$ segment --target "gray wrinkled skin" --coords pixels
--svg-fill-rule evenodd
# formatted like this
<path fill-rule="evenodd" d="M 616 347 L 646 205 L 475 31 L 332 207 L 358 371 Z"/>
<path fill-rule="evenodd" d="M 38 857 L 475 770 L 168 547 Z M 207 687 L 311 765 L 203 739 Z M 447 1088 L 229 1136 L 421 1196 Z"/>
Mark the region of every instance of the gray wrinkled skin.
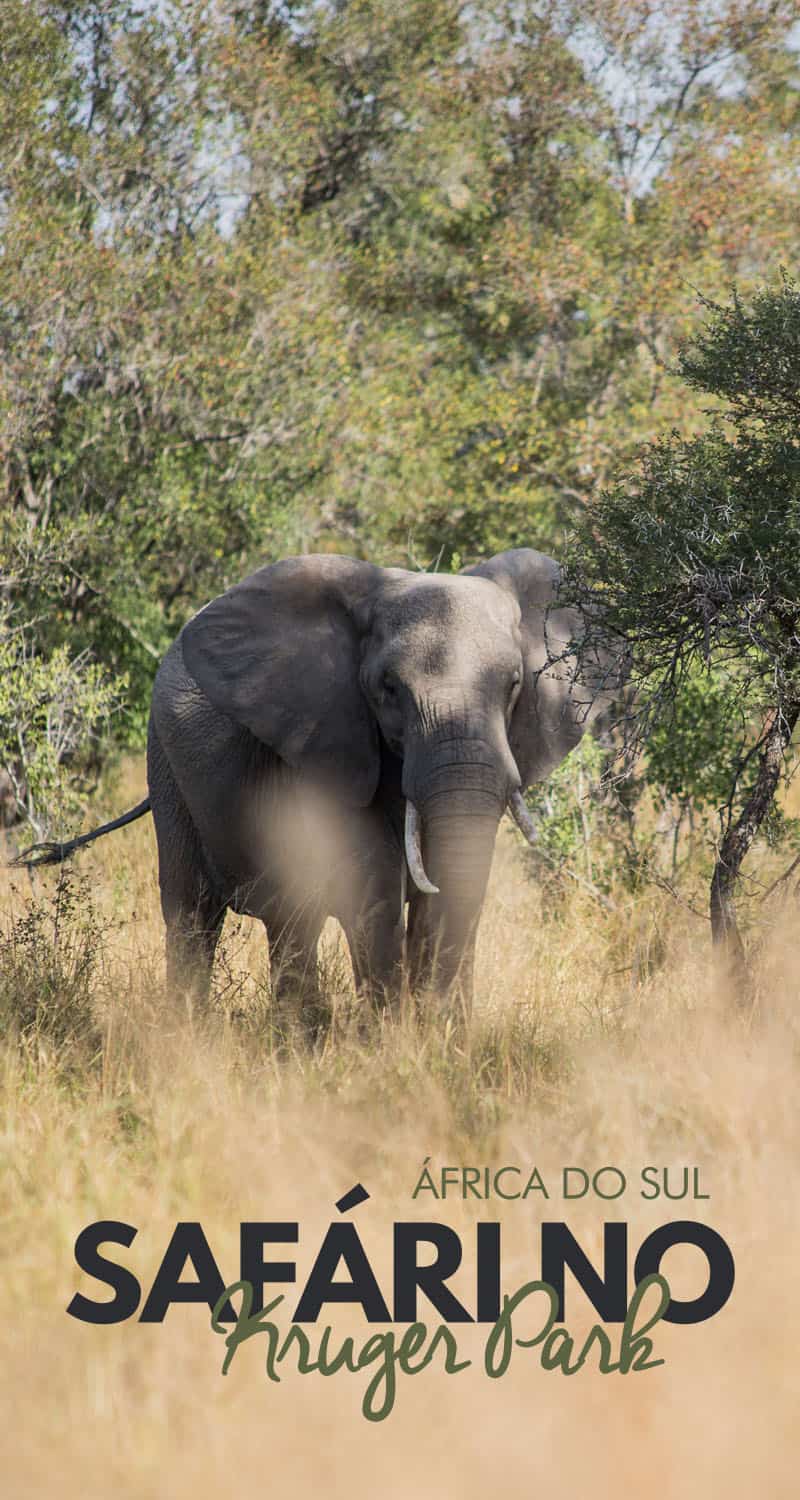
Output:
<path fill-rule="evenodd" d="M 411 987 L 470 993 L 475 934 L 490 868 L 497 826 L 512 793 L 549 774 L 567 756 L 608 696 L 599 669 L 593 682 L 579 681 L 569 646 L 581 635 L 580 615 L 555 603 L 559 569 L 550 557 L 520 548 L 454 576 L 413 573 L 335 556 L 305 556 L 265 567 L 206 606 L 188 623 L 160 666 L 154 689 L 148 747 L 150 801 L 156 829 L 170 980 L 204 991 L 226 908 L 259 917 L 266 927 L 276 994 L 314 996 L 317 941 L 326 916 L 338 918 L 349 942 L 358 988 L 380 998 L 396 996 L 406 975 Z M 402 844 L 406 797 L 419 811 L 425 871 L 440 893 L 422 896 L 407 875 Z"/>

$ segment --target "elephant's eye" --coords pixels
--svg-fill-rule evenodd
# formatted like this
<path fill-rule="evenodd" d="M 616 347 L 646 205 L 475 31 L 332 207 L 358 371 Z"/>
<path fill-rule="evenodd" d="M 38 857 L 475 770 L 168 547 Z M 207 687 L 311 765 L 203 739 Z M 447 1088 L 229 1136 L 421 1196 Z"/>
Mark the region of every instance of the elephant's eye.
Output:
<path fill-rule="evenodd" d="M 390 700 L 394 700 L 397 695 L 397 685 L 395 680 L 389 672 L 383 674 L 381 681 L 381 689 L 384 697 Z"/>

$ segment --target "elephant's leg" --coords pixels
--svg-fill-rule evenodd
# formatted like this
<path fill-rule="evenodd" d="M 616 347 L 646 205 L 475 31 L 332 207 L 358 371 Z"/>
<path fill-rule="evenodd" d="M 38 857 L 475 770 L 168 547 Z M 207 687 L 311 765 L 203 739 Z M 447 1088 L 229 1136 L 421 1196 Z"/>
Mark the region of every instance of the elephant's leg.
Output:
<path fill-rule="evenodd" d="M 430 898 L 415 894 L 409 899 L 406 941 L 406 964 L 408 983 L 413 995 L 434 987 L 436 980 L 437 958 L 441 935 L 432 919 Z"/>
<path fill-rule="evenodd" d="M 402 991 L 405 911 L 402 896 L 402 843 L 398 840 L 391 815 L 377 797 L 374 806 L 351 819 L 349 830 L 351 844 L 348 858 L 342 869 L 333 904 L 333 912 L 344 930 L 351 956 L 357 993 L 369 999 L 378 1007 L 396 1007 Z"/>
<path fill-rule="evenodd" d="M 203 896 L 192 906 L 182 900 L 174 901 L 171 892 L 166 902 L 162 890 L 162 905 L 166 926 L 166 983 L 170 993 L 188 993 L 195 1001 L 204 1002 L 208 999 L 214 956 L 224 920 L 225 911 L 216 900 L 208 900 Z"/>
<path fill-rule="evenodd" d="M 368 997 L 378 1005 L 396 1008 L 402 990 L 404 926 L 398 900 L 378 900 L 358 915 L 349 917 L 343 924 L 351 955 L 357 992 Z"/>
<path fill-rule="evenodd" d="M 181 797 L 159 741 L 151 727 L 148 743 L 148 777 L 158 850 L 161 905 L 166 928 L 166 980 L 169 993 L 189 993 L 194 1000 L 204 1001 L 208 995 L 214 956 L 224 919 L 226 905 L 209 870 L 197 831 Z"/>
<path fill-rule="evenodd" d="M 271 984 L 275 1016 L 280 1020 L 298 1018 L 311 1035 L 317 1032 L 323 1007 L 319 986 L 317 963 L 318 943 L 325 915 L 317 905 L 294 909 L 276 902 L 263 916 L 269 947 Z"/>
<path fill-rule="evenodd" d="M 406 970 L 409 987 L 413 994 L 425 988 L 426 979 L 431 969 L 431 959 L 429 953 L 429 945 L 424 914 L 420 899 L 412 896 L 408 906 L 406 938 Z"/>

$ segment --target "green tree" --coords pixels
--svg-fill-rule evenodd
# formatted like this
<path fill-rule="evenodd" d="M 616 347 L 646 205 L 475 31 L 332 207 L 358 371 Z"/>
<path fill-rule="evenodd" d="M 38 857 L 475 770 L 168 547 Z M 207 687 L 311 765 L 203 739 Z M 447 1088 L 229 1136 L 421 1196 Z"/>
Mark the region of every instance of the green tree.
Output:
<path fill-rule="evenodd" d="M 396 555 L 412 534 L 423 559 L 456 549 L 470 555 L 531 538 L 552 545 L 619 459 L 680 415 L 702 428 L 703 411 L 663 375 L 687 322 L 686 280 L 719 293 L 734 274 L 748 278 L 789 259 L 797 246 L 797 201 L 786 131 L 798 107 L 789 34 L 794 8 L 768 0 L 706 8 L 680 0 L 658 7 L 599 0 L 588 6 L 485 3 L 473 8 L 438 0 L 398 10 L 387 3 L 299 9 L 296 29 L 251 26 L 244 41 L 236 30 L 237 66 L 231 100 L 250 173 L 244 231 L 266 241 L 277 216 L 343 296 L 336 421 L 323 465 L 304 496 L 308 535 L 327 545 L 365 545 Z"/>
<path fill-rule="evenodd" d="M 747 285 L 798 254 L 797 188 L 790 147 L 798 100 L 789 0 L 727 0 L 709 10 L 693 0 L 591 0 L 591 4 L 439 0 L 243 4 L 240 0 L 6 0 L 0 25 L 0 588 L 44 662 L 62 647 L 128 686 L 116 736 L 140 743 L 155 663 L 189 612 L 251 567 L 292 550 L 340 550 L 398 563 L 475 556 L 523 541 L 561 552 L 566 531 L 617 462 L 680 418 L 686 432 L 704 430 L 703 397 L 664 376 L 689 317 L 686 281 L 718 296 L 734 274 Z"/>
<path fill-rule="evenodd" d="M 698 765 L 690 757 L 683 770 L 666 752 L 673 722 L 690 722 L 704 671 L 723 673 L 730 712 L 710 716 L 702 731 L 715 727 L 720 740 L 705 747 L 703 798 L 719 785 L 720 757 L 724 755 L 726 794 L 721 810 L 722 830 L 711 884 L 710 909 L 713 936 L 741 964 L 744 956 L 733 899 L 743 860 L 772 810 L 789 745 L 800 714 L 800 404 L 800 290 L 788 275 L 745 300 L 735 293 L 728 304 L 707 303 L 708 321 L 680 352 L 679 367 L 684 379 L 701 392 L 725 399 L 704 435 L 688 439 L 676 433 L 647 447 L 639 463 L 603 492 L 589 513 L 580 542 L 584 586 L 601 601 L 604 624 L 619 632 L 633 650 L 640 744 L 662 723 L 656 760 L 675 793 L 697 794 Z"/>
<path fill-rule="evenodd" d="M 88 660 L 85 652 L 72 657 L 64 644 L 45 657 L 37 646 L 30 626 L 15 623 L 8 606 L 0 606 L 0 762 L 17 816 L 25 818 L 39 839 L 64 830 L 79 815 L 86 792 L 94 786 L 103 734 L 107 734 L 112 713 L 119 708 L 118 695 L 125 683 L 111 684 L 100 666 Z"/>

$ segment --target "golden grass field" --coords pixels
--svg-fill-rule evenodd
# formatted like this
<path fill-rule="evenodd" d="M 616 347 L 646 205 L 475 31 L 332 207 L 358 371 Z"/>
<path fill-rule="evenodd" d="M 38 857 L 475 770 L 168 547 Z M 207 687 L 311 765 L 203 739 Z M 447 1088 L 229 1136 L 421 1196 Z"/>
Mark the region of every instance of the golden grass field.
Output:
<path fill-rule="evenodd" d="M 0 875 L 0 924 L 3 934 L 0 1154 L 0 1251 L 2 1255 L 0 1492 L 5 1497 L 149 1497 L 432 1496 L 652 1497 L 656 1500 L 795 1496 L 800 1453 L 798 1105 L 798 915 L 788 904 L 760 944 L 755 1008 L 739 1015 L 712 973 L 706 928 L 665 895 L 654 891 L 608 915 L 582 896 L 547 916 L 547 892 L 526 879 L 514 834 L 502 833 L 480 936 L 476 1013 L 466 1038 L 436 1023 L 375 1026 L 368 1038 L 348 1018 L 349 969 L 334 932 L 326 939 L 325 966 L 336 1015 L 334 1033 L 317 1052 L 279 1049 L 270 1041 L 261 929 L 228 921 L 212 1011 L 195 1019 L 164 993 L 154 843 L 149 819 L 109 837 L 79 859 L 73 890 L 92 897 L 53 932 L 51 917 L 58 876 Z M 125 1260 L 147 1289 L 177 1220 L 200 1219 L 228 1283 L 238 1276 L 238 1226 L 242 1219 L 300 1220 L 299 1275 L 310 1267 L 340 1194 L 361 1179 L 372 1197 L 354 1216 L 380 1281 L 389 1278 L 389 1225 L 400 1218 L 437 1217 L 463 1234 L 466 1266 L 453 1284 L 470 1300 L 470 1240 L 477 1219 L 502 1219 L 507 1289 L 538 1275 L 538 1222 L 564 1218 L 599 1265 L 604 1218 L 627 1219 L 632 1250 L 652 1228 L 670 1218 L 700 1217 L 724 1235 L 735 1255 L 738 1282 L 720 1315 L 701 1325 L 654 1330 L 661 1368 L 631 1376 L 548 1373 L 523 1349 L 503 1380 L 488 1380 L 478 1365 L 455 1377 L 435 1368 L 400 1382 L 394 1412 L 384 1423 L 367 1423 L 360 1412 L 364 1374 L 267 1380 L 258 1341 L 243 1347 L 223 1380 L 222 1347 L 202 1307 L 172 1306 L 163 1325 L 86 1326 L 65 1315 L 74 1291 L 93 1289 L 72 1261 L 75 1236 L 91 1220 L 114 1217 L 139 1227 Z M 411 1200 L 424 1157 L 439 1165 L 535 1165 L 553 1192 L 548 1204 Z M 556 1189 L 562 1166 L 612 1164 L 628 1173 L 632 1186 L 617 1202 L 562 1202 Z M 644 1165 L 699 1166 L 707 1203 L 643 1202 L 635 1179 Z M 705 1279 L 699 1252 L 674 1252 L 668 1270 L 676 1297 L 697 1295 Z M 575 1288 L 565 1320 L 578 1331 L 595 1319 Z M 486 1329 L 459 1333 L 459 1348 L 478 1359 Z M 113 804 L 140 791 L 138 762 Z M 31 902 L 43 915 L 18 925 Z"/>

